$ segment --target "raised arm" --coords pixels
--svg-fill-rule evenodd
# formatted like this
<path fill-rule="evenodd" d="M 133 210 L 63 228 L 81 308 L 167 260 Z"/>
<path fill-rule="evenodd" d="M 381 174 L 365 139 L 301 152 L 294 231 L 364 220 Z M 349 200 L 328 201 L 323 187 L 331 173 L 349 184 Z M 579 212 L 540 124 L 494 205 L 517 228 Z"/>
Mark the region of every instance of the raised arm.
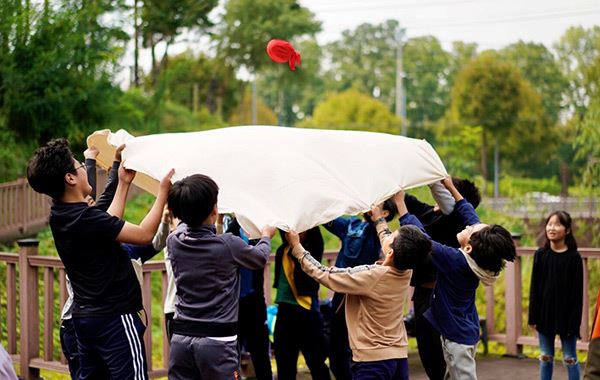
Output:
<path fill-rule="evenodd" d="M 84 151 L 85 164 L 88 180 L 88 182 L 92 188 L 91 195 L 92 199 L 96 200 L 97 189 L 96 172 L 96 158 L 99 153 L 98 149 L 93 146 Z"/>
<path fill-rule="evenodd" d="M 479 218 L 472 205 L 464 199 L 460 193 L 454 185 L 450 176 L 447 176 L 442 182 L 445 187 L 449 190 L 456 202 L 455 210 L 462 219 L 465 226 L 481 223 Z"/>
<path fill-rule="evenodd" d="M 291 252 L 293 256 L 297 258 L 301 265 L 304 272 L 321 284 L 336 292 L 347 294 L 365 294 L 369 293 L 381 275 L 373 270 L 374 265 L 366 265 L 350 268 L 326 267 L 316 260 L 309 252 L 304 249 L 300 243 L 298 234 L 294 232 L 289 232 L 286 236 L 289 243 L 292 248 Z"/>
<path fill-rule="evenodd" d="M 232 253 L 234 260 L 240 265 L 249 269 L 259 269 L 264 268 L 268 260 L 271 250 L 271 240 L 274 235 L 276 230 L 275 227 L 267 225 L 261 230 L 261 238 L 254 246 L 246 243 L 245 241 L 238 237 L 230 234 L 223 236 Z"/>
<path fill-rule="evenodd" d="M 167 200 L 168 192 L 171 185 L 171 179 L 174 173 L 174 169 L 171 169 L 161 181 L 158 194 L 154 203 L 151 209 L 139 225 L 126 222 L 121 231 L 117 237 L 117 241 L 124 243 L 141 244 L 146 244 L 150 243 L 157 230 L 159 224 L 161 220 L 162 213 Z M 122 205 L 115 206 L 124 208 L 127 192 L 129 186 L 136 172 L 126 171 L 120 168 L 120 174 L 123 173 L 118 187 L 116 196 L 111 208 L 115 202 L 122 202 Z M 110 213 L 110 207 L 108 212 Z"/>
<path fill-rule="evenodd" d="M 119 181 L 118 172 L 121 161 L 122 152 L 126 145 L 122 145 L 117 148 L 112 166 L 108 173 L 108 179 L 105 188 L 100 196 L 97 201 L 96 206 L 103 210 L 107 211 L 113 201 Z"/>
<path fill-rule="evenodd" d="M 445 215 L 449 215 L 454 209 L 456 202 L 454 198 L 448 189 L 440 182 L 436 182 L 430 185 L 429 184 L 431 194 L 439 207 L 440 211 Z"/>
<path fill-rule="evenodd" d="M 171 218 L 169 209 L 165 205 L 163 212 L 161 222 L 157 231 L 152 241 L 153 248 L 158 252 L 162 250 L 166 247 L 166 240 L 169 234 L 170 230 Z"/>

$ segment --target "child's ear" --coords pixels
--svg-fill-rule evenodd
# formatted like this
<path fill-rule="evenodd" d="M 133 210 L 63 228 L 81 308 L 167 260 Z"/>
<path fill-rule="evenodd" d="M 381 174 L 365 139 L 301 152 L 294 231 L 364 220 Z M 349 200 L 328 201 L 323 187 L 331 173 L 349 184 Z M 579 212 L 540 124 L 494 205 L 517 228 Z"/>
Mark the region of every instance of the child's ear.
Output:
<path fill-rule="evenodd" d="M 77 181 L 76 176 L 72 173 L 66 173 L 64 177 L 64 180 L 67 185 L 75 185 Z"/>
<path fill-rule="evenodd" d="M 215 204 L 211 213 L 211 215 L 215 216 L 218 215 L 218 208 L 217 204 Z"/>
<path fill-rule="evenodd" d="M 472 248 L 471 244 L 467 243 L 462 249 L 466 254 L 471 255 L 472 249 Z"/>
<path fill-rule="evenodd" d="M 391 213 L 387 210 L 382 210 L 381 216 L 384 218 L 387 218 L 390 214 Z"/>

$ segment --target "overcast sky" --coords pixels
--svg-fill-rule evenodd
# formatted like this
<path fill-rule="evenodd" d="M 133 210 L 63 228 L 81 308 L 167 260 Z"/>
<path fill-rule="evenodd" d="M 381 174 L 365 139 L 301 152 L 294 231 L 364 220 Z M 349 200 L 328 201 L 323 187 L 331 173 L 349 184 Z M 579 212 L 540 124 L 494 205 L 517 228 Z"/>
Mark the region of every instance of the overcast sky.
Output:
<path fill-rule="evenodd" d="M 316 36 L 319 42 L 324 43 L 339 39 L 343 30 L 352 29 L 363 23 L 379 23 L 389 19 L 397 19 L 406 30 L 407 38 L 426 35 L 432 35 L 438 38 L 446 50 L 450 49 L 452 41 L 476 42 L 481 49 L 497 49 L 519 40 L 541 42 L 550 48 L 569 27 L 578 25 L 586 27 L 600 24 L 600 0 L 299 0 L 300 4 L 310 9 L 322 23 L 322 31 Z M 185 34 L 176 45 L 170 48 L 170 54 L 176 54 L 189 48 L 197 54 L 208 44 L 206 38 L 197 38 Z M 130 72 L 129 68 L 133 63 L 133 50 L 131 46 L 122 62 L 123 69 L 118 76 L 118 80 L 124 87 L 128 86 Z M 149 52 L 146 48 L 141 55 L 141 65 L 147 73 L 150 63 Z M 223 9 L 221 4 L 213 14 L 218 14 Z M 157 56 L 162 53 L 158 46 Z"/>
<path fill-rule="evenodd" d="M 323 22 L 323 30 L 318 36 L 320 43 L 338 39 L 344 29 L 353 29 L 362 23 L 379 23 L 388 19 L 397 19 L 405 29 L 408 37 L 427 35 L 435 35 L 447 48 L 453 40 L 478 43 L 482 48 L 499 48 L 519 40 L 541 42 L 549 47 L 556 42 L 569 26 L 578 25 L 589 27 L 593 25 L 600 25 L 600 0 L 404 0 L 300 0 L 301 4 L 315 13 L 317 18 Z"/>

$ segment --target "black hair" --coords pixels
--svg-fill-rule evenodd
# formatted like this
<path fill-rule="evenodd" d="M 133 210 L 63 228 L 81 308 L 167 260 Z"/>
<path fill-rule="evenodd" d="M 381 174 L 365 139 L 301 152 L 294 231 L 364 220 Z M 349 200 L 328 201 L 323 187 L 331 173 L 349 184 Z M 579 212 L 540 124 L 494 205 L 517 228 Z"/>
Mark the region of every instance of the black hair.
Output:
<path fill-rule="evenodd" d="M 200 174 L 194 174 L 174 183 L 169 190 L 168 199 L 168 206 L 174 216 L 190 226 L 198 226 L 202 224 L 210 214 L 217 202 L 219 187 L 210 177 Z"/>
<path fill-rule="evenodd" d="M 548 216 L 544 224 L 544 248 L 550 248 L 550 242 L 547 237 L 547 233 L 545 232 L 545 228 L 552 217 L 555 216 L 557 217 L 561 225 L 563 225 L 567 231 L 565 237 L 565 243 L 570 250 L 577 250 L 577 244 L 573 234 L 572 223 L 572 219 L 569 213 L 565 211 L 555 211 Z"/>
<path fill-rule="evenodd" d="M 516 248 L 510 232 L 500 225 L 493 224 L 473 233 L 470 238 L 469 244 L 472 246 L 471 256 L 478 266 L 484 269 L 492 272 L 497 275 L 504 267 L 506 261 L 514 261 L 516 254 Z"/>
<path fill-rule="evenodd" d="M 385 218 L 387 222 L 388 222 L 392 221 L 395 217 L 398 211 L 397 212 L 397 207 L 393 199 L 389 197 L 383 204 L 383 210 L 387 210 L 390 214 Z"/>
<path fill-rule="evenodd" d="M 477 208 L 481 201 L 481 195 L 480 191 L 476 185 L 472 181 L 455 177 L 452 177 L 452 181 L 454 185 L 459 192 L 473 207 L 473 208 Z"/>
<path fill-rule="evenodd" d="M 74 164 L 73 154 L 70 149 L 68 140 L 60 138 L 51 140 L 36 150 L 27 165 L 27 179 L 30 185 L 36 192 L 45 194 L 56 200 L 62 199 L 65 191 L 65 175 L 76 171 Z"/>
<path fill-rule="evenodd" d="M 398 235 L 394 239 L 391 245 L 394 255 L 393 261 L 396 268 L 400 270 L 412 269 L 419 265 L 427 256 L 432 251 L 432 244 L 430 240 L 418 227 L 411 225 L 400 226 Z"/>

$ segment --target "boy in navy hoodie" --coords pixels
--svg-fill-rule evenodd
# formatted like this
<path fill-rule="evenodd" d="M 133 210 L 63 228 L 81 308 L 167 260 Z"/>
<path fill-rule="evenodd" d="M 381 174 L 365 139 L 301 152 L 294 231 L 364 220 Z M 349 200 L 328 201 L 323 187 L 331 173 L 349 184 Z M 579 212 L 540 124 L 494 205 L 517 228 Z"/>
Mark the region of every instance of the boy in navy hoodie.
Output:
<path fill-rule="evenodd" d="M 432 240 L 433 247 L 431 257 L 437 271 L 435 288 L 431 306 L 425 313 L 425 317 L 441 335 L 442 347 L 447 367 L 446 378 L 460 380 L 477 378 L 475 361 L 476 345 L 479 339 L 479 321 L 475 303 L 475 294 L 480 281 L 485 285 L 491 285 L 496 280 L 506 261 L 513 261 L 516 255 L 514 243 L 510 234 L 506 229 L 498 225 L 489 225 L 481 223 L 471 204 L 466 201 L 454 186 L 449 176 L 442 181 L 456 201 L 455 210 L 462 218 L 466 228 L 456 235 L 461 248 L 448 247 Z M 394 196 L 399 213 L 401 225 L 415 225 L 425 232 L 422 223 L 413 215 L 408 213 L 404 200 L 404 192 L 400 192 Z"/>

